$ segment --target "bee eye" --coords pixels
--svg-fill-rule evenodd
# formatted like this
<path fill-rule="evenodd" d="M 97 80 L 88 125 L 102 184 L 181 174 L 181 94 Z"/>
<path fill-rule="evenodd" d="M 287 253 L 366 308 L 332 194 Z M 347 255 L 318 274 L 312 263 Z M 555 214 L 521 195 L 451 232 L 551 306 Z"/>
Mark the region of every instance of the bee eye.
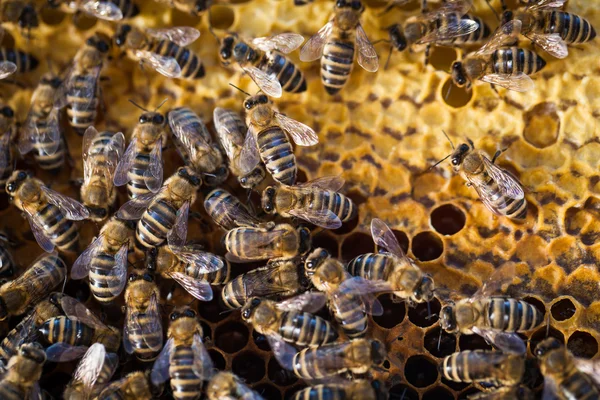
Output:
<path fill-rule="evenodd" d="M 27 177 L 27 173 L 23 171 L 20 171 L 17 176 L 17 180 L 21 181 L 26 179 Z"/>
<path fill-rule="evenodd" d="M 454 164 L 456 167 L 459 163 L 459 160 L 456 158 L 452 158 L 451 162 L 453 166 Z"/>
<path fill-rule="evenodd" d="M 351 4 L 352 9 L 357 10 L 359 10 L 362 6 L 360 2 L 358 1 L 353 1 Z"/>
<path fill-rule="evenodd" d="M 152 274 L 148 273 L 144 273 L 142 279 L 148 282 L 153 282 L 154 280 L 154 278 Z"/>
<path fill-rule="evenodd" d="M 336 5 L 336 7 L 343 7 L 345 3 L 344 0 L 337 0 Z"/>
<path fill-rule="evenodd" d="M 14 184 L 13 183 L 9 183 L 7 186 L 7 191 L 11 193 L 15 191 L 15 189 L 16 189 Z"/>
<path fill-rule="evenodd" d="M 10 118 L 14 116 L 14 114 L 13 109 L 8 106 L 4 106 L 6 107 L 2 108 L 2 114 L 7 117 Z"/>
<path fill-rule="evenodd" d="M 108 51 L 109 49 L 109 47 L 107 43 L 103 41 L 98 43 L 97 48 L 100 52 L 104 53 Z"/>
<path fill-rule="evenodd" d="M 155 124 L 159 125 L 163 123 L 164 121 L 164 117 L 161 115 L 159 114 L 154 116 L 152 122 Z"/>
<path fill-rule="evenodd" d="M 243 185 L 245 185 L 247 182 L 248 181 L 246 177 L 242 177 L 244 178 L 240 178 L 240 183 Z"/>
<path fill-rule="evenodd" d="M 192 318 L 196 317 L 196 315 L 195 311 L 194 311 L 190 309 L 189 309 L 184 312 L 185 317 L 186 316 Z"/>
<path fill-rule="evenodd" d="M 245 101 L 244 104 L 244 108 L 248 110 L 250 110 L 252 108 L 252 104 L 248 101 Z"/>
<path fill-rule="evenodd" d="M 131 282 L 132 282 L 138 279 L 138 276 L 137 275 L 132 273 L 128 277 L 128 281 Z"/>
<path fill-rule="evenodd" d="M 242 318 L 245 319 L 251 318 L 250 317 L 251 312 L 248 308 L 247 310 L 244 310 L 242 314 Z"/>
<path fill-rule="evenodd" d="M 141 116 L 139 119 L 139 123 L 143 124 L 148 122 L 147 118 L 145 116 Z"/>
<path fill-rule="evenodd" d="M 254 305 L 255 307 L 259 305 L 261 301 L 259 298 L 254 298 L 251 303 L 253 307 Z"/>
<path fill-rule="evenodd" d="M 123 32 L 128 32 L 132 30 L 130 29 L 132 29 L 130 25 L 126 24 L 125 26 L 124 24 L 122 28 Z"/>
<path fill-rule="evenodd" d="M 172 312 L 170 316 L 170 320 L 173 321 L 179 318 L 180 314 L 177 312 Z"/>
<path fill-rule="evenodd" d="M 86 44 L 90 46 L 93 46 L 95 42 L 94 42 L 93 38 L 89 38 L 86 40 Z"/>
<path fill-rule="evenodd" d="M 267 104 L 268 102 L 268 97 L 265 95 L 261 95 L 259 98 L 259 102 L 262 104 Z"/>

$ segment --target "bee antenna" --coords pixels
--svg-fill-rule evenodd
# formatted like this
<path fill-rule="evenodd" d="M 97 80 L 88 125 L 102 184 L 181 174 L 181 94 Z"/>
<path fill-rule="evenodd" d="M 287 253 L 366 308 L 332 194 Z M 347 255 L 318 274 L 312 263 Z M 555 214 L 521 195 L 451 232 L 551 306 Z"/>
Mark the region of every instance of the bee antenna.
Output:
<path fill-rule="evenodd" d="M 427 171 L 431 170 L 444 161 L 452 155 L 452 153 L 448 155 L 447 156 L 440 160 L 430 167 Z"/>
<path fill-rule="evenodd" d="M 148 110 L 141 106 L 131 99 L 128 100 L 128 101 L 133 104 L 133 105 L 146 112 L 148 112 Z"/>
<path fill-rule="evenodd" d="M 221 315 L 229 313 L 234 311 L 238 309 L 228 309 L 230 310 L 225 310 L 219 313 L 219 315 Z"/>
<path fill-rule="evenodd" d="M 443 330 L 440 326 L 440 333 L 438 338 L 437 349 L 439 352 L 441 344 L 441 339 L 443 331 Z"/>
<path fill-rule="evenodd" d="M 442 131 L 443 133 L 451 145 L 453 151 L 454 149 L 455 151 L 455 147 L 452 141 L 449 137 L 447 133 L 443 130 Z"/>
<path fill-rule="evenodd" d="M 231 83 L 229 83 L 229 85 L 235 88 L 241 92 L 247 95 L 248 96 L 252 96 L 252 95 L 245 91 L 235 85 Z"/>
<path fill-rule="evenodd" d="M 498 21 L 500 21 L 500 18 L 498 13 L 495 9 L 491 4 L 490 0 L 485 0 L 485 2 L 490 9 L 493 13 Z"/>
<path fill-rule="evenodd" d="M 447 102 L 451 92 L 452 86 L 453 88 L 453 84 L 451 81 L 448 87 L 448 89 L 444 98 L 445 101 Z"/>
<path fill-rule="evenodd" d="M 216 40 L 218 44 L 220 44 L 220 40 L 216 33 L 215 34 L 214 29 L 211 22 L 212 18 L 212 15 L 210 7 L 208 10 L 208 27 L 209 31 L 211 34 Z"/>
<path fill-rule="evenodd" d="M 163 106 L 169 99 L 168 97 L 164 99 L 154 110 L 154 112 L 155 112 Z"/>
<path fill-rule="evenodd" d="M 384 70 L 387 70 L 389 64 L 390 58 L 391 60 L 391 55 L 393 51 L 393 47 L 394 46 L 390 45 L 390 49 L 389 50 L 388 55 L 384 68 Z"/>

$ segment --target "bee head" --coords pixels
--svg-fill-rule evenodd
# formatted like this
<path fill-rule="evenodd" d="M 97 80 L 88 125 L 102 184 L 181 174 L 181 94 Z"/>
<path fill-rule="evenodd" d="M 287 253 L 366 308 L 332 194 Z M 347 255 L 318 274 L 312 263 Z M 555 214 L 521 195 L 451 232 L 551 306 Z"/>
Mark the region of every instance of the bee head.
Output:
<path fill-rule="evenodd" d="M 109 37 L 102 33 L 97 32 L 86 40 L 87 45 L 95 48 L 101 53 L 106 53 L 110 50 L 111 46 L 111 40 Z"/>
<path fill-rule="evenodd" d="M 453 306 L 447 305 L 449 306 L 444 306 L 440 312 L 440 324 L 443 330 L 449 333 L 453 333 L 457 331 L 457 327 L 456 318 Z"/>
<path fill-rule="evenodd" d="M 0 109 L 0 114 L 7 118 L 12 118 L 14 117 L 14 113 L 13 109 L 9 106 L 5 106 L 1 108 Z"/>
<path fill-rule="evenodd" d="M 390 27 L 388 31 L 390 39 L 391 44 L 396 50 L 401 51 L 405 50 L 407 46 L 407 40 L 400 24 L 395 24 Z"/>
<path fill-rule="evenodd" d="M 174 321 L 180 318 L 196 318 L 196 312 L 190 308 L 189 307 L 185 307 L 182 311 L 177 310 L 172 312 L 169 317 L 171 321 Z"/>
<path fill-rule="evenodd" d="M 273 186 L 268 186 L 263 192 L 261 201 L 263 210 L 267 213 L 271 214 L 275 212 L 275 198 L 277 191 Z"/>
<path fill-rule="evenodd" d="M 464 68 L 464 67 L 463 63 L 459 61 L 456 61 L 452 64 L 451 69 L 451 76 L 453 81 L 456 86 L 460 87 L 464 87 L 468 82 Z"/>
<path fill-rule="evenodd" d="M 132 29 L 131 25 L 127 24 L 123 24 L 118 27 L 113 37 L 114 41 L 117 46 L 122 46 L 126 43 L 127 37 L 127 36 Z"/>
<path fill-rule="evenodd" d="M 305 227 L 300 227 L 299 229 L 298 227 L 299 240 L 300 240 L 299 244 L 299 248 L 298 250 L 299 254 L 304 254 L 308 252 L 311 248 L 312 246 L 312 240 L 311 233 L 309 229 Z"/>
<path fill-rule="evenodd" d="M 371 354 L 373 362 L 376 365 L 382 365 L 385 360 L 387 356 L 387 352 L 384 344 L 378 340 L 371 340 L 370 344 L 371 350 Z"/>
<path fill-rule="evenodd" d="M 239 182 L 242 187 L 246 189 L 252 189 L 257 185 L 264 180 L 266 174 L 265 169 L 259 165 L 253 169 L 249 174 L 239 177 Z"/>
<path fill-rule="evenodd" d="M 24 357 L 38 364 L 43 364 L 46 360 L 46 355 L 44 349 L 41 344 L 35 342 L 30 343 L 22 344 L 19 350 L 19 354 Z"/>
<path fill-rule="evenodd" d="M 417 302 L 424 302 L 429 301 L 433 298 L 434 288 L 434 283 L 432 278 L 428 275 L 424 275 L 419 283 L 413 293 L 413 300 Z"/>
<path fill-rule="evenodd" d="M 453 167 L 457 167 L 461 165 L 465 157 L 471 149 L 466 143 L 463 143 L 455 150 L 451 156 L 451 163 Z"/>
<path fill-rule="evenodd" d="M 247 321 L 251 318 L 253 314 L 256 309 L 261 303 L 261 299 L 257 297 L 251 297 L 246 303 L 242 309 L 241 315 L 244 320 Z"/>
<path fill-rule="evenodd" d="M 50 303 L 58 307 L 60 307 L 60 305 L 62 297 L 62 293 L 56 292 L 55 292 L 51 294 L 48 299 Z"/>
<path fill-rule="evenodd" d="M 53 88 L 56 89 L 62 84 L 62 80 L 58 77 L 50 73 L 43 75 L 40 81 L 43 84 L 48 85 Z"/>
<path fill-rule="evenodd" d="M 317 248 L 310 253 L 307 257 L 305 263 L 305 275 L 309 276 L 313 275 L 318 267 L 330 256 L 328 251 L 323 248 Z"/>
<path fill-rule="evenodd" d="M 534 355 L 539 358 L 544 357 L 548 353 L 555 350 L 562 348 L 560 341 L 553 337 L 549 337 L 538 344 L 535 349 Z"/>
<path fill-rule="evenodd" d="M 225 165 L 221 165 L 217 170 L 211 173 L 207 173 L 203 174 L 203 179 L 205 183 L 209 186 L 214 186 L 218 185 L 226 180 L 229 174 L 229 170 Z M 219 151 L 221 150 L 216 150 Z"/>
<path fill-rule="evenodd" d="M 233 53 L 233 49 L 235 42 L 235 36 L 229 35 L 224 38 L 221 42 L 219 53 L 222 62 L 225 66 L 229 64 Z"/>
<path fill-rule="evenodd" d="M 179 176 L 189 182 L 192 186 L 196 187 L 200 187 L 201 183 L 202 185 L 202 180 L 191 168 L 187 167 L 180 167 L 177 172 L 178 176 Z"/>
<path fill-rule="evenodd" d="M 500 26 L 501 26 L 513 20 L 514 19 L 514 15 L 513 11 L 509 10 L 505 10 L 502 15 L 501 20 Z"/>
<path fill-rule="evenodd" d="M 165 119 L 163 115 L 159 113 L 155 112 L 145 112 L 140 116 L 139 121 L 140 124 L 145 124 L 149 123 L 155 125 L 161 126 L 165 123 Z"/>
<path fill-rule="evenodd" d="M 9 195 L 12 195 L 18 191 L 18 190 L 25 181 L 25 180 L 31 176 L 30 173 L 21 170 L 19 171 L 14 171 L 9 179 L 6 184 L 6 190 Z"/>

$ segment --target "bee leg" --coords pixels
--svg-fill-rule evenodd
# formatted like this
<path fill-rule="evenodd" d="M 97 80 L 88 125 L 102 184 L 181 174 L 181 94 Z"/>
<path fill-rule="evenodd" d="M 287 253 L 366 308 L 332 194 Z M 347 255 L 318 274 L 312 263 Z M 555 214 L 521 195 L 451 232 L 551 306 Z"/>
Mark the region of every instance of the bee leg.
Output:
<path fill-rule="evenodd" d="M 500 150 L 496 151 L 496 152 L 493 157 L 492 159 L 492 163 L 495 163 L 496 160 L 501 154 L 507 150 L 507 148 Z"/>
<path fill-rule="evenodd" d="M 429 61 L 429 58 L 431 46 L 430 44 L 427 44 L 425 51 L 425 57 L 424 64 L 425 66 L 428 65 Z"/>

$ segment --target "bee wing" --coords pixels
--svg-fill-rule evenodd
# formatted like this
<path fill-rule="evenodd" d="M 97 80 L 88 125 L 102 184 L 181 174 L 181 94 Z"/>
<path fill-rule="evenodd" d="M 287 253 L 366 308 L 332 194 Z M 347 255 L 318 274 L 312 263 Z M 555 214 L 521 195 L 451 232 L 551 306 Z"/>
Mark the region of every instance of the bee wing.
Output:
<path fill-rule="evenodd" d="M 600 385 L 600 362 L 596 359 L 597 360 L 592 360 L 574 357 L 575 364 L 579 370 L 593 379 L 596 385 Z"/>
<path fill-rule="evenodd" d="M 325 294 L 320 292 L 306 292 L 302 294 L 282 301 L 277 304 L 277 308 L 282 311 L 302 311 L 312 313 L 314 313 L 318 311 L 326 304 L 327 298 Z"/>
<path fill-rule="evenodd" d="M 472 6 L 472 0 L 454 0 L 456 1 L 446 2 L 436 9 L 425 13 L 417 17 L 416 20 L 426 22 L 431 22 L 444 16 L 448 14 L 456 13 L 462 16 L 466 14 Z"/>
<path fill-rule="evenodd" d="M 334 24 L 332 20 L 325 25 L 314 35 L 305 43 L 300 52 L 300 60 L 306 62 L 314 61 L 322 57 L 324 47 L 327 41 L 333 30 Z"/>
<path fill-rule="evenodd" d="M 568 55 L 568 47 L 566 43 L 558 33 L 547 34 L 529 33 L 528 35 L 534 43 L 538 45 L 548 53 L 553 56 L 560 59 L 566 58 Z"/>
<path fill-rule="evenodd" d="M 312 187 L 319 188 L 325 190 L 339 191 L 343 187 L 345 180 L 341 177 L 337 175 L 330 176 L 326 176 L 320 177 L 304 183 L 297 184 L 298 187 Z"/>
<path fill-rule="evenodd" d="M 532 0 L 530 1 L 531 5 L 528 6 L 528 10 L 531 11 L 541 10 L 555 8 L 559 8 L 559 9 L 563 7 L 566 0 L 539 0 L 535 2 Z"/>
<path fill-rule="evenodd" d="M 270 74 L 256 67 L 252 66 L 248 66 L 243 68 L 243 69 L 251 78 L 260 89 L 262 91 L 267 95 L 271 97 L 278 98 L 282 96 L 282 87 L 275 74 Z"/>
<path fill-rule="evenodd" d="M 38 130 L 36 126 L 34 114 L 33 110 L 33 106 L 31 106 L 25 121 L 19 132 L 17 147 L 21 155 L 24 155 L 30 152 L 33 148 L 35 143 L 37 142 Z"/>
<path fill-rule="evenodd" d="M 485 281 L 480 289 L 475 293 L 471 299 L 489 297 L 500 292 L 501 292 L 503 286 L 511 283 L 516 275 L 515 264 L 508 262 L 497 268 L 491 276 Z"/>
<path fill-rule="evenodd" d="M 73 265 L 71 271 L 71 279 L 78 280 L 85 278 L 88 274 L 91 261 L 95 255 L 100 249 L 104 238 L 100 236 L 95 238 L 92 242 L 80 256 L 76 260 Z"/>
<path fill-rule="evenodd" d="M 236 379 L 237 391 L 240 395 L 240 400 L 265 400 L 263 397 L 249 387 L 239 379 Z"/>
<path fill-rule="evenodd" d="M 133 220 L 140 219 L 146 209 L 156 195 L 155 193 L 150 192 L 139 196 L 123 204 L 117 212 L 116 216 L 121 219 L 128 220 Z"/>
<path fill-rule="evenodd" d="M 276 119 L 281 128 L 287 132 L 292 138 L 297 145 L 302 146 L 312 146 L 318 144 L 318 137 L 314 130 L 306 125 L 300 122 L 286 116 L 280 113 L 276 113 L 275 116 Z"/>
<path fill-rule="evenodd" d="M 197 333 L 193 337 L 192 349 L 193 357 L 193 362 L 192 369 L 197 376 L 204 379 L 209 378 L 214 374 L 214 366 L 210 356 L 205 347 L 202 341 L 202 337 Z"/>
<path fill-rule="evenodd" d="M 76 359 L 81 358 L 86 352 L 88 348 L 87 346 L 74 346 L 63 342 L 59 342 L 52 345 L 46 349 L 46 357 L 47 361 L 58 362 L 65 362 L 72 361 Z"/>
<path fill-rule="evenodd" d="M 151 377 L 151 381 L 154 386 L 159 386 L 170 378 L 169 373 L 169 369 L 171 362 L 171 358 L 172 350 L 174 346 L 174 341 L 172 337 L 168 339 L 159 355 L 155 361 L 152 368 Z"/>
<path fill-rule="evenodd" d="M 107 180 L 112 183 L 115 175 L 115 174 L 120 158 L 124 151 L 125 139 L 123 133 L 119 132 L 112 136 L 108 144 L 104 147 L 105 163 L 105 173 L 107 173 Z"/>
<path fill-rule="evenodd" d="M 256 47 L 263 51 L 278 50 L 285 54 L 288 54 L 300 47 L 304 40 L 303 36 L 295 33 L 284 33 L 268 37 L 262 37 L 253 39 L 252 42 Z"/>
<path fill-rule="evenodd" d="M 4 79 L 17 71 L 17 66 L 13 62 L 7 61 L 4 61 L 0 62 L 0 79 Z"/>
<path fill-rule="evenodd" d="M 172 228 L 167 234 L 167 241 L 170 247 L 179 248 L 184 246 L 186 242 L 187 235 L 187 231 L 189 208 L 190 204 L 187 200 L 179 209 L 177 212 L 175 221 Z"/>
<path fill-rule="evenodd" d="M 141 324 L 141 331 L 144 337 L 145 341 L 149 348 L 155 351 L 161 349 L 163 344 L 162 325 L 158 304 L 158 300 L 157 296 L 153 294 L 150 299 L 149 304 L 145 312 L 148 323 Z M 161 334 L 157 336 L 150 336 L 158 332 Z"/>
<path fill-rule="evenodd" d="M 188 264 L 193 265 L 195 270 L 201 273 L 209 273 L 217 271 L 221 269 L 225 266 L 225 262 L 219 257 L 211 253 L 201 251 L 188 247 L 171 247 L 171 249 L 178 258 Z"/>
<path fill-rule="evenodd" d="M 342 299 L 348 294 L 359 296 L 365 305 L 366 307 L 366 311 L 373 315 L 383 315 L 383 309 L 381 304 L 373 294 L 385 293 L 389 293 L 393 291 L 391 285 L 386 281 L 373 281 L 358 277 L 352 277 L 349 275 L 333 294 L 333 297 L 337 299 Z"/>
<path fill-rule="evenodd" d="M 505 353 L 518 354 L 518 355 L 526 353 L 526 347 L 524 342 L 516 333 L 506 332 L 488 329 L 482 329 L 477 327 L 473 327 L 473 331 L 484 338 L 489 343 L 493 345 Z"/>
<path fill-rule="evenodd" d="M 210 285 L 207 281 L 200 279 L 195 279 L 183 273 L 179 272 L 170 272 L 169 276 L 182 286 L 187 292 L 195 298 L 201 301 L 211 301 L 213 298 L 213 293 L 212 289 Z"/>
<path fill-rule="evenodd" d="M 68 102 L 67 98 L 67 94 L 72 86 L 72 77 L 75 70 L 73 64 L 71 64 L 63 76 L 61 80 L 61 84 L 56 90 L 54 94 L 54 108 L 61 109 L 65 107 Z"/>
<path fill-rule="evenodd" d="M 281 337 L 277 335 L 266 335 L 267 339 L 275 357 L 279 363 L 282 367 L 288 370 L 293 370 L 293 358 L 297 352 L 295 348 L 289 344 L 283 341 Z"/>
<path fill-rule="evenodd" d="M 86 130 L 84 134 L 82 148 L 82 154 L 84 169 L 84 183 L 88 183 L 92 175 L 93 167 L 93 158 L 89 158 L 89 153 L 94 137 L 99 133 L 93 126 L 89 126 Z"/>
<path fill-rule="evenodd" d="M 239 114 L 234 111 L 227 109 L 218 107 L 213 110 L 213 121 L 218 138 L 228 158 L 233 163 L 238 153 L 243 145 L 244 134 L 247 130 L 245 124 Z"/>
<path fill-rule="evenodd" d="M 470 34 L 478 29 L 479 25 L 476 21 L 469 19 L 461 19 L 441 26 L 430 33 L 422 37 L 417 43 L 422 44 L 450 40 L 454 38 Z"/>
<path fill-rule="evenodd" d="M 484 75 L 480 80 L 515 91 L 520 92 L 526 92 L 532 90 L 534 87 L 534 83 L 532 79 L 527 75 L 522 72 L 517 73 L 512 75 L 500 74 L 492 74 Z"/>
<path fill-rule="evenodd" d="M 68 220 L 82 220 L 89 217 L 89 212 L 86 207 L 77 201 L 52 190 L 42 184 L 41 188 L 49 202 L 59 208 Z"/>
<path fill-rule="evenodd" d="M 246 173 L 251 171 L 259 164 L 260 160 L 260 155 L 258 151 L 258 145 L 256 139 L 255 133 L 253 131 L 252 127 L 250 127 L 247 132 L 241 152 L 239 158 L 239 162 L 240 170 Z"/>
<path fill-rule="evenodd" d="M 307 208 L 300 209 L 293 209 L 289 211 L 289 214 L 299 218 L 307 221 L 317 226 L 322 227 L 328 229 L 337 229 L 342 226 L 342 222 L 338 216 L 332 211 L 327 209 L 319 210 L 314 210 Z"/>
<path fill-rule="evenodd" d="M 105 329 L 108 327 L 97 317 L 84 305 L 76 299 L 67 295 L 63 295 L 61 299 L 61 307 L 66 316 L 71 318 L 76 319 L 89 326 L 93 328 Z"/>
<path fill-rule="evenodd" d="M 490 160 L 486 158 L 483 158 L 487 173 L 493 178 L 496 183 L 505 195 L 516 200 L 523 199 L 525 194 L 520 182 L 509 173 L 499 167 Z"/>
<path fill-rule="evenodd" d="M 149 156 L 150 160 L 149 162 L 148 169 L 144 173 L 144 180 L 148 188 L 151 192 L 156 193 L 162 187 L 163 177 L 162 150 L 162 138 L 159 138 L 156 142 L 152 151 Z"/>
<path fill-rule="evenodd" d="M 372 237 L 376 245 L 386 251 L 401 258 L 407 258 L 399 243 L 397 239 L 387 224 L 378 218 L 374 218 L 371 222 L 371 231 Z"/>
<path fill-rule="evenodd" d="M 96 96 L 96 93 L 98 89 L 98 82 L 101 70 L 101 65 L 90 69 L 89 73 L 80 77 L 84 78 L 75 86 L 70 86 L 69 95 L 80 99 L 78 101 L 80 105 L 81 103 L 82 111 L 88 110 Z M 85 80 L 85 83 L 81 82 Z"/>
<path fill-rule="evenodd" d="M 32 232 L 37 242 L 42 249 L 48 253 L 51 253 L 54 249 L 54 244 L 50 238 L 46 234 L 42 225 L 38 222 L 36 218 L 34 218 L 27 212 L 24 213 L 29 222 Z"/>
<path fill-rule="evenodd" d="M 115 263 L 114 267 L 110 270 L 108 276 L 103 280 L 108 281 L 114 277 L 118 283 L 118 284 L 110 289 L 112 295 L 117 296 L 122 292 L 126 284 L 127 280 L 127 260 L 128 246 L 124 244 L 120 249 L 115 256 Z"/>
<path fill-rule="evenodd" d="M 106 353 L 104 345 L 100 343 L 96 343 L 90 346 L 74 371 L 73 380 L 75 382 L 82 382 L 84 394 L 90 394 L 104 365 Z"/>
<path fill-rule="evenodd" d="M 521 30 L 522 24 L 521 20 L 511 20 L 498 28 L 490 38 L 479 50 L 474 53 L 477 55 L 487 54 L 491 53 L 497 49 L 504 46 L 510 45 L 517 41 L 519 35 Z"/>
<path fill-rule="evenodd" d="M 109 1 L 93 0 L 84 1 L 81 5 L 81 10 L 95 17 L 103 20 L 112 21 L 117 21 L 123 19 L 123 14 L 118 5 Z"/>
<path fill-rule="evenodd" d="M 356 40 L 358 52 L 358 64 L 366 70 L 370 72 L 376 72 L 379 67 L 378 55 L 374 47 L 368 38 L 364 30 L 359 23 L 356 28 Z"/>
<path fill-rule="evenodd" d="M 0 135 L 0 169 L 3 169 L 9 166 L 10 162 L 10 154 L 11 150 L 10 148 L 11 144 L 10 131 Z"/>
<path fill-rule="evenodd" d="M 122 339 L 123 343 L 123 347 L 126 353 L 131 354 L 133 353 L 133 345 L 129 337 L 130 333 L 129 327 L 132 326 L 139 330 L 139 324 L 137 319 L 133 313 L 131 307 L 126 307 Z"/>
<path fill-rule="evenodd" d="M 147 28 L 146 33 L 151 36 L 160 39 L 169 40 L 180 46 L 186 46 L 192 43 L 197 40 L 200 36 L 200 31 L 195 28 L 187 26 L 180 26 L 164 29 L 159 29 Z"/>
<path fill-rule="evenodd" d="M 148 51 L 142 50 L 135 50 L 135 56 L 145 62 L 149 63 L 151 67 L 161 74 L 167 77 L 172 78 L 179 78 L 181 75 L 181 68 L 178 63 L 176 59 L 172 57 L 162 56 L 158 54 Z"/>
<path fill-rule="evenodd" d="M 133 137 L 123 156 L 119 161 L 116 169 L 115 174 L 113 181 L 115 186 L 121 186 L 127 184 L 129 181 L 128 173 L 131 169 L 136 158 L 138 154 L 137 142 L 137 138 Z"/>

